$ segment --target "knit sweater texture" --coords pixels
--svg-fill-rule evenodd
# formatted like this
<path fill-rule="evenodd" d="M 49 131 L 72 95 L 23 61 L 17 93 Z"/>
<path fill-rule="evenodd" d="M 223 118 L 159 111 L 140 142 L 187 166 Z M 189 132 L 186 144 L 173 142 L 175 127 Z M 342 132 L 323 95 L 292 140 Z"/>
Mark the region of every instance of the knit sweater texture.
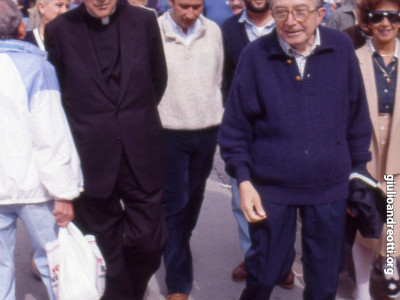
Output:
<path fill-rule="evenodd" d="M 223 49 L 222 36 L 218 25 L 202 16 L 199 17 L 201 25 L 189 45 L 185 45 L 184 41 L 174 33 L 165 15 L 159 17 L 159 23 L 166 57 L 168 73 L 168 81 L 166 90 L 162 99 L 158 107 L 163 128 L 177 130 L 197 130 L 220 125 L 223 112 L 221 86 L 222 79 L 223 57 Z"/>
<path fill-rule="evenodd" d="M 364 166 L 370 159 L 369 145 L 371 138 L 371 125 L 363 82 L 358 63 L 350 39 L 340 32 L 327 28 L 320 28 L 321 46 L 308 58 L 303 78 L 301 78 L 295 59 L 286 55 L 281 48 L 277 39 L 276 31 L 249 44 L 242 52 L 228 98 L 224 117 L 220 130 L 220 143 L 222 156 L 225 161 L 228 173 L 237 178 L 239 183 L 250 179 L 259 192 L 273 202 L 298 205 L 326 203 L 347 199 L 349 175 L 353 166 Z"/>

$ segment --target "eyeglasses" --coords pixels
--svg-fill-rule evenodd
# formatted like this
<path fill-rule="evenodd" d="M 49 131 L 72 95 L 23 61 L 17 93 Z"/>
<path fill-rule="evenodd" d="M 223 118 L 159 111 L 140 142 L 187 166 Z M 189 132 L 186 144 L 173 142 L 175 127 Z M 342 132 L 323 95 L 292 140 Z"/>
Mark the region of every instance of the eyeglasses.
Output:
<path fill-rule="evenodd" d="M 400 12 L 396 11 L 376 11 L 374 12 L 369 12 L 368 14 L 368 18 L 371 23 L 376 24 L 382 22 L 384 18 L 387 18 L 390 23 L 395 24 L 399 23 L 400 21 Z"/>
<path fill-rule="evenodd" d="M 290 13 L 291 13 L 296 21 L 301 22 L 305 22 L 308 18 L 310 14 L 318 10 L 317 9 L 317 8 L 313 10 L 309 10 L 306 8 L 297 8 L 293 9 L 283 8 L 277 8 L 272 10 L 272 15 L 276 21 L 285 21 Z"/>

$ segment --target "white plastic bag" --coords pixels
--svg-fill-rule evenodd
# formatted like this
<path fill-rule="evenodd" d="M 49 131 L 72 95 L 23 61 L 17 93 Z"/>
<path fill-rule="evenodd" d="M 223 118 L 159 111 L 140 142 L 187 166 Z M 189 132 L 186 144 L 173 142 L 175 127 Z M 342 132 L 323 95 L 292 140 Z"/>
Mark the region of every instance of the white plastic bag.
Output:
<path fill-rule="evenodd" d="M 58 300 L 96 300 L 100 299 L 104 292 L 105 284 L 105 274 L 106 268 L 104 260 L 98 247 L 94 235 L 88 235 L 84 236 L 74 224 L 70 222 L 67 226 L 59 229 L 58 240 L 46 244 L 46 249 L 53 289 Z"/>

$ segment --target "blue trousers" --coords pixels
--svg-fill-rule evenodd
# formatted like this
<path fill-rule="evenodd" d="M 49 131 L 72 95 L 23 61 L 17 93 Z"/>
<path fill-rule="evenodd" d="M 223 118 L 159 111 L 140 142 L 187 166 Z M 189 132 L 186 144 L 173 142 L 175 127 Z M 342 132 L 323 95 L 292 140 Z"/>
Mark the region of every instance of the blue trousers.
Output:
<path fill-rule="evenodd" d="M 51 281 L 47 258 L 45 248 L 45 244 L 53 241 L 57 239 L 58 229 L 52 212 L 54 208 L 54 201 L 48 201 L 43 203 L 29 204 L 0 205 L 0 299 L 5 300 L 15 300 L 15 264 L 14 255 L 16 236 L 17 219 L 19 218 L 23 223 L 30 237 L 35 263 L 40 273 L 42 280 L 46 287 L 50 299 L 55 300 L 56 297 L 52 289 Z M 29 270 L 29 266 L 25 266 L 25 270 Z"/>
<path fill-rule="evenodd" d="M 210 129 L 195 131 L 180 131 L 164 130 L 166 156 L 166 169 L 165 184 L 163 200 L 163 207 L 169 233 L 169 237 L 166 248 L 163 255 L 166 272 L 166 282 L 168 294 L 179 293 L 184 293 L 189 294 L 192 288 L 193 276 L 192 257 L 190 247 L 190 238 L 197 222 L 204 194 L 207 179 L 211 171 L 217 142 L 217 128 L 210 128 Z"/>
<path fill-rule="evenodd" d="M 245 218 L 242 211 L 240 207 L 240 196 L 239 189 L 237 184 L 237 180 L 235 178 L 231 178 L 231 182 L 230 182 L 232 189 L 232 211 L 238 225 L 239 243 L 244 254 L 250 248 L 251 242 L 249 232 L 249 224 Z"/>
<path fill-rule="evenodd" d="M 269 299 L 274 286 L 286 278 L 290 271 L 295 258 L 294 246 L 296 235 L 297 210 L 299 209 L 302 222 L 302 246 L 303 254 L 302 259 L 305 284 L 303 298 L 307 300 L 324 300 L 335 299 L 343 244 L 346 213 L 346 201 L 340 201 L 327 204 L 315 205 L 293 206 L 282 205 L 264 201 L 263 204 L 268 216 L 266 220 L 256 223 L 251 223 L 249 227 L 252 244 L 245 257 L 245 266 L 248 273 L 246 281 L 246 287 L 241 296 L 240 300 L 264 300 Z"/>

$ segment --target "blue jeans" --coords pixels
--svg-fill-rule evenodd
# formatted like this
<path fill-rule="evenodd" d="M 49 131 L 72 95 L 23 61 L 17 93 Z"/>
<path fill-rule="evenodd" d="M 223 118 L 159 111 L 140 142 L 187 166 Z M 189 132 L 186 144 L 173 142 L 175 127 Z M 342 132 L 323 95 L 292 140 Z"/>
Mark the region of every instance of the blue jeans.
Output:
<path fill-rule="evenodd" d="M 163 255 L 166 269 L 166 282 L 168 294 L 179 293 L 184 293 L 189 294 L 192 288 L 193 274 L 192 257 L 190 247 L 190 238 L 197 222 L 204 194 L 207 179 L 211 171 L 217 142 L 217 127 L 204 130 L 192 131 L 164 130 L 166 157 L 166 167 L 165 186 L 163 200 L 164 213 L 169 231 L 169 237 L 166 248 Z"/>
<path fill-rule="evenodd" d="M 231 182 L 230 182 L 232 189 L 232 211 L 238 225 L 239 235 L 239 242 L 242 249 L 245 254 L 249 248 L 250 248 L 251 244 L 249 232 L 249 225 L 243 214 L 243 213 L 240 207 L 240 196 L 239 189 L 237 184 L 237 180 L 235 178 L 231 178 Z"/>
<path fill-rule="evenodd" d="M 54 201 L 49 201 L 44 203 L 30 204 L 0 205 L 0 276 L 1 280 L 0 289 L 0 299 L 5 300 L 15 300 L 15 267 L 14 256 L 16 228 L 18 217 L 21 220 L 29 234 L 34 255 L 34 261 L 41 275 L 42 280 L 46 287 L 50 300 L 56 299 L 51 287 L 51 281 L 45 249 L 46 243 L 57 239 L 58 229 L 54 217 L 52 213 L 54 205 Z"/>

